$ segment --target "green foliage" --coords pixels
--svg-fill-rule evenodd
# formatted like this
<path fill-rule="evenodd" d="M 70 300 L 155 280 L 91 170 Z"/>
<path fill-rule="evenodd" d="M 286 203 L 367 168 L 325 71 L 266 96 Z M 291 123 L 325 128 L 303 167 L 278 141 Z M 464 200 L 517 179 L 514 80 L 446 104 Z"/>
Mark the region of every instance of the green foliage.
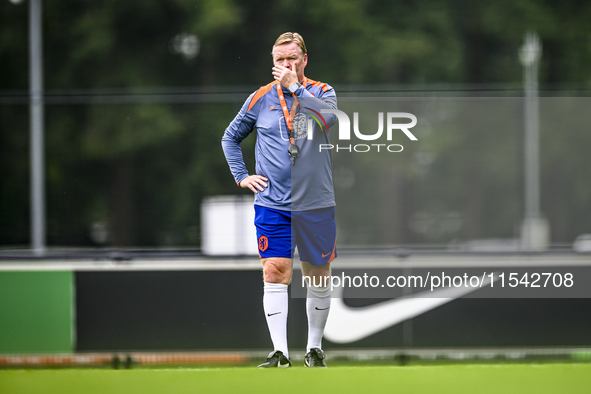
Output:
<path fill-rule="evenodd" d="M 91 106 L 87 121 L 88 129 L 84 131 L 82 142 L 82 151 L 90 158 L 110 158 L 133 153 L 148 147 L 159 144 L 178 135 L 183 126 L 174 112 L 164 105 L 145 105 Z"/>
<path fill-rule="evenodd" d="M 46 105 L 46 129 L 48 221 L 50 245 L 91 245 L 90 228 L 99 221 L 113 226 L 111 243 L 150 246 L 177 245 L 199 246 L 199 201 L 206 195 L 244 192 L 234 185 L 219 146 L 221 135 L 248 94 L 242 88 L 232 101 L 204 103 L 168 103 L 164 97 L 142 100 L 143 95 L 158 95 L 160 87 L 203 88 L 228 85 L 259 86 L 272 81 L 270 49 L 277 36 L 286 31 L 298 31 L 305 37 L 310 57 L 306 75 L 340 88 L 352 84 L 416 86 L 443 83 L 462 85 L 522 82 L 522 69 L 516 56 L 526 30 L 535 30 L 541 35 L 544 51 L 540 68 L 540 83 L 585 85 L 590 83 L 591 36 L 587 25 L 591 17 L 591 4 L 578 1 L 501 0 L 493 2 L 422 0 L 395 2 L 383 0 L 224 0 L 114 1 L 44 1 L 44 82 L 48 92 L 102 95 L 102 101 L 74 100 L 68 105 Z M 383 184 L 383 193 L 406 193 L 397 211 L 412 211 L 393 218 L 410 223 L 412 214 L 442 203 L 445 210 L 460 211 L 470 225 L 460 237 L 511 237 L 520 214 L 520 137 L 512 135 L 499 146 L 495 129 L 477 130 L 468 126 L 455 128 L 435 137 L 426 135 L 410 160 L 396 159 L 395 186 Z M 0 89 L 11 96 L 1 102 L 0 135 L 0 246 L 28 243 L 28 156 L 26 99 L 28 84 L 28 3 L 14 4 L 0 1 Z M 542 203 L 556 225 L 555 241 L 571 241 L 578 233 L 588 231 L 589 223 L 576 215 L 588 205 L 588 183 L 573 180 L 577 170 L 589 165 L 582 147 L 587 134 L 583 126 L 569 129 L 567 140 L 545 131 L 543 162 L 545 184 L 563 184 L 563 194 L 551 188 Z M 179 54 L 173 41 L 183 34 L 196 34 L 198 51 L 194 57 Z M 425 242 L 434 240 L 392 236 L 383 242 Z M 430 155 L 436 158 L 427 173 L 415 164 Z M 253 137 L 245 141 L 245 157 L 252 162 Z M 513 201 L 497 211 L 491 208 L 504 197 Z M 406 223 L 397 233 L 410 233 Z M 408 205 L 410 200 L 418 200 L 421 206 Z M 138 100 L 125 101 L 132 92 Z"/>

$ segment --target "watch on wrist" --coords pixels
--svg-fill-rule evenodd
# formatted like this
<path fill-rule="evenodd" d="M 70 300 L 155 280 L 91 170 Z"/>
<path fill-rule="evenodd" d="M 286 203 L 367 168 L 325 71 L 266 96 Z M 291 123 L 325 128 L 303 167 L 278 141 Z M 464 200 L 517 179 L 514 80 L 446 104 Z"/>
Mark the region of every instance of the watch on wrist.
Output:
<path fill-rule="evenodd" d="M 301 87 L 301 84 L 296 82 L 296 83 L 291 84 L 288 89 L 292 94 L 296 92 L 295 91 Z"/>

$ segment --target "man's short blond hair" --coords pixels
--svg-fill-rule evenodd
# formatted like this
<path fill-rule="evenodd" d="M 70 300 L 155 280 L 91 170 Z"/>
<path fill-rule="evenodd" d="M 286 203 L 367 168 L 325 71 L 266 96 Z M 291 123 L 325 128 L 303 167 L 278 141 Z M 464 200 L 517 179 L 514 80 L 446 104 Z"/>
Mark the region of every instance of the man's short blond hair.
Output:
<path fill-rule="evenodd" d="M 303 56 L 307 54 L 306 46 L 305 45 L 304 40 L 301 35 L 295 32 L 287 32 L 280 35 L 275 42 L 273 46 L 272 54 L 273 54 L 274 48 L 280 45 L 287 44 L 294 42 L 299 46 Z"/>

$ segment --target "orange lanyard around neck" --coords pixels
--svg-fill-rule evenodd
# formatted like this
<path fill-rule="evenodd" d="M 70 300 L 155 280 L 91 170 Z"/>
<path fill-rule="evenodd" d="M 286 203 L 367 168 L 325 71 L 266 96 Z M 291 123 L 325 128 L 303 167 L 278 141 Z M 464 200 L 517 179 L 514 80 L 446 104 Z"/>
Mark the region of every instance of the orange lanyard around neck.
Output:
<path fill-rule="evenodd" d="M 291 108 L 291 112 L 288 112 L 288 109 L 282 88 L 280 83 L 277 83 L 277 89 L 280 102 L 283 113 L 288 127 L 290 131 L 293 130 L 293 119 L 295 115 L 297 107 L 299 103 L 294 93 L 294 100 Z"/>

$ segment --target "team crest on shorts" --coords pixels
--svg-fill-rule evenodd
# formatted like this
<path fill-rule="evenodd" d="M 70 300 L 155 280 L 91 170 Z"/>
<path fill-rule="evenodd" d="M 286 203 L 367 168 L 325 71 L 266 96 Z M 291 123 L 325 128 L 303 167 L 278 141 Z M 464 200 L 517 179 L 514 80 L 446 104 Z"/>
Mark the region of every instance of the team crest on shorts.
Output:
<path fill-rule="evenodd" d="M 268 248 L 268 239 L 267 237 L 263 235 L 264 236 L 259 237 L 258 243 L 259 245 L 259 249 L 262 253 L 263 252 Z"/>

